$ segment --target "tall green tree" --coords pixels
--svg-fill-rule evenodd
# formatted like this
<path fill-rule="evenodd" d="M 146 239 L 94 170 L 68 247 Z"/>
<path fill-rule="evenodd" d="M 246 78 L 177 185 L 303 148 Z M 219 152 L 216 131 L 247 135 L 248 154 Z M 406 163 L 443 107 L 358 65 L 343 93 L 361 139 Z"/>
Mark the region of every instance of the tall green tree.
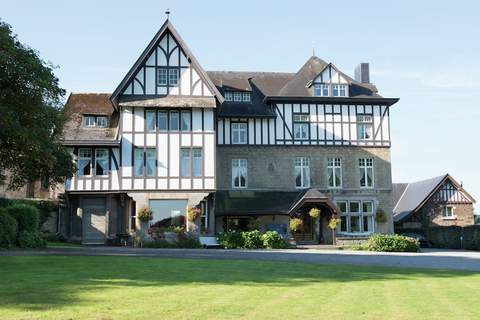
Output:
<path fill-rule="evenodd" d="M 29 182 L 40 180 L 45 184 L 50 186 L 62 182 L 73 173 L 74 167 L 70 154 L 59 142 L 65 117 L 62 111 L 62 104 L 65 91 L 59 87 L 58 80 L 53 72 L 54 67 L 40 58 L 37 51 L 19 42 L 16 36 L 12 33 L 11 26 L 0 20 L 0 183 L 8 183 L 9 188 L 14 189 L 22 186 Z"/>

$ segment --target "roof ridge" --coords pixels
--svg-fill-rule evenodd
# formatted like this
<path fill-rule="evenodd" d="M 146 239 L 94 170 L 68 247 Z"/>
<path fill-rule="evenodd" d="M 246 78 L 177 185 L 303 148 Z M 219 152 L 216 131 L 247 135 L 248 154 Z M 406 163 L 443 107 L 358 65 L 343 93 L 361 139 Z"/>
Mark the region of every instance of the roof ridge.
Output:
<path fill-rule="evenodd" d="M 71 91 L 70 94 L 74 94 L 78 95 L 82 94 L 83 95 L 89 94 L 94 95 L 110 95 L 113 93 L 101 92 L 75 92 Z"/>
<path fill-rule="evenodd" d="M 405 188 L 402 194 L 395 205 L 395 206 L 392 211 L 394 216 L 396 210 L 395 210 L 400 203 L 402 199 L 410 185 L 410 183 L 406 183 L 407 186 Z"/>
<path fill-rule="evenodd" d="M 283 74 L 294 75 L 295 73 L 296 72 L 291 72 L 273 71 L 244 71 L 226 70 L 208 70 L 205 72 L 227 73 L 235 73 L 254 74 Z"/>

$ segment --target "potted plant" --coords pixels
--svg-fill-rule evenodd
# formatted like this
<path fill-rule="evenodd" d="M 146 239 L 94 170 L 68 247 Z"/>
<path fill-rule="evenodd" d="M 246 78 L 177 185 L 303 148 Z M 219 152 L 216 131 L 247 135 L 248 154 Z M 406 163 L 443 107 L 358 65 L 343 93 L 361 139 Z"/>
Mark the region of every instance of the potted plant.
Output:
<path fill-rule="evenodd" d="M 143 207 L 143 208 L 139 210 L 137 214 L 137 218 L 142 222 L 148 222 L 152 220 L 153 218 L 153 211 L 150 209 L 146 207 Z"/>
<path fill-rule="evenodd" d="M 332 217 L 329 222 L 328 226 L 332 231 L 332 235 L 333 245 L 336 245 L 336 236 L 335 231 L 340 223 L 341 223 L 341 219 L 337 218 L 336 216 L 332 216 Z"/>

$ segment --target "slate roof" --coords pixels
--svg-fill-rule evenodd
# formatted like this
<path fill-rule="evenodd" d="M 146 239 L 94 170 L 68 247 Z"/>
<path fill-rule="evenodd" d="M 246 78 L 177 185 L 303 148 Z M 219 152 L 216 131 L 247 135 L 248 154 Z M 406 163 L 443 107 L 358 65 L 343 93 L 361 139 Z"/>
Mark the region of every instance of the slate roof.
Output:
<path fill-rule="evenodd" d="M 109 100 L 110 94 L 104 93 L 71 93 L 65 105 L 64 110 L 67 120 L 64 126 L 62 142 L 66 145 L 75 144 L 73 145 L 84 144 L 101 144 L 116 143 L 115 137 L 116 137 L 118 122 L 118 113 L 114 111 L 112 104 Z M 88 128 L 84 127 L 82 122 L 84 114 L 89 115 L 104 115 L 109 117 L 109 128 Z"/>
<path fill-rule="evenodd" d="M 416 210 L 419 206 L 439 185 L 449 175 L 442 175 L 434 178 L 406 184 L 393 184 L 394 197 L 398 197 L 393 212 L 394 222 L 399 222 L 403 220 Z M 399 196 L 398 195 L 403 188 L 404 192 Z"/>

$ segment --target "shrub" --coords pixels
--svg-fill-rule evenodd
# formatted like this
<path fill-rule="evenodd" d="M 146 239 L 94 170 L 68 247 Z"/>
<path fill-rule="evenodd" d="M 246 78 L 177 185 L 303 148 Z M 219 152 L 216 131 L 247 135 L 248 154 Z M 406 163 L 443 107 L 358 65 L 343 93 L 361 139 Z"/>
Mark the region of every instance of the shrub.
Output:
<path fill-rule="evenodd" d="M 24 248 L 35 248 L 44 247 L 46 246 L 46 242 L 41 233 L 37 231 L 33 232 L 25 231 L 25 230 L 20 232 L 17 240 L 18 244 L 19 247 Z"/>
<path fill-rule="evenodd" d="M 153 219 L 153 213 L 151 209 L 144 207 L 138 211 L 137 216 L 138 219 L 143 222 L 147 222 Z"/>
<path fill-rule="evenodd" d="M 231 249 L 242 248 L 244 244 L 242 234 L 237 232 L 225 232 L 227 233 L 223 233 L 219 234 L 218 239 L 219 244 L 226 249 Z"/>
<path fill-rule="evenodd" d="M 5 209 L 0 208 L 0 248 L 8 248 L 12 247 L 15 243 L 17 234 L 17 222 L 12 216 L 7 213 Z"/>
<path fill-rule="evenodd" d="M 420 247 L 418 240 L 408 237 L 394 234 L 390 235 L 382 234 L 377 234 L 370 237 L 367 243 L 368 250 L 373 251 L 396 252 L 418 252 Z"/>
<path fill-rule="evenodd" d="M 262 235 L 263 247 L 271 249 L 281 249 L 286 247 L 286 244 L 283 238 L 279 235 L 277 231 L 267 231 Z"/>
<path fill-rule="evenodd" d="M 58 202 L 54 200 L 47 200 L 25 199 L 12 199 L 0 198 L 0 207 L 6 207 L 11 206 L 15 204 L 26 204 L 34 206 L 39 210 L 40 214 L 40 219 L 39 226 L 43 225 L 47 220 L 50 217 L 51 213 L 58 210 Z"/>
<path fill-rule="evenodd" d="M 241 235 L 243 239 L 243 248 L 248 249 L 254 249 L 261 248 L 263 244 L 262 238 L 260 232 L 257 230 L 252 230 L 254 231 L 242 232 Z"/>
<path fill-rule="evenodd" d="M 292 231 L 297 231 L 302 224 L 302 220 L 298 218 L 291 218 L 290 221 L 289 226 Z"/>
<path fill-rule="evenodd" d="M 31 205 L 23 204 L 19 203 L 13 205 L 6 208 L 7 213 L 13 217 L 17 221 L 19 234 L 23 231 L 30 232 L 37 232 L 39 228 L 39 210 L 35 207 Z"/>

